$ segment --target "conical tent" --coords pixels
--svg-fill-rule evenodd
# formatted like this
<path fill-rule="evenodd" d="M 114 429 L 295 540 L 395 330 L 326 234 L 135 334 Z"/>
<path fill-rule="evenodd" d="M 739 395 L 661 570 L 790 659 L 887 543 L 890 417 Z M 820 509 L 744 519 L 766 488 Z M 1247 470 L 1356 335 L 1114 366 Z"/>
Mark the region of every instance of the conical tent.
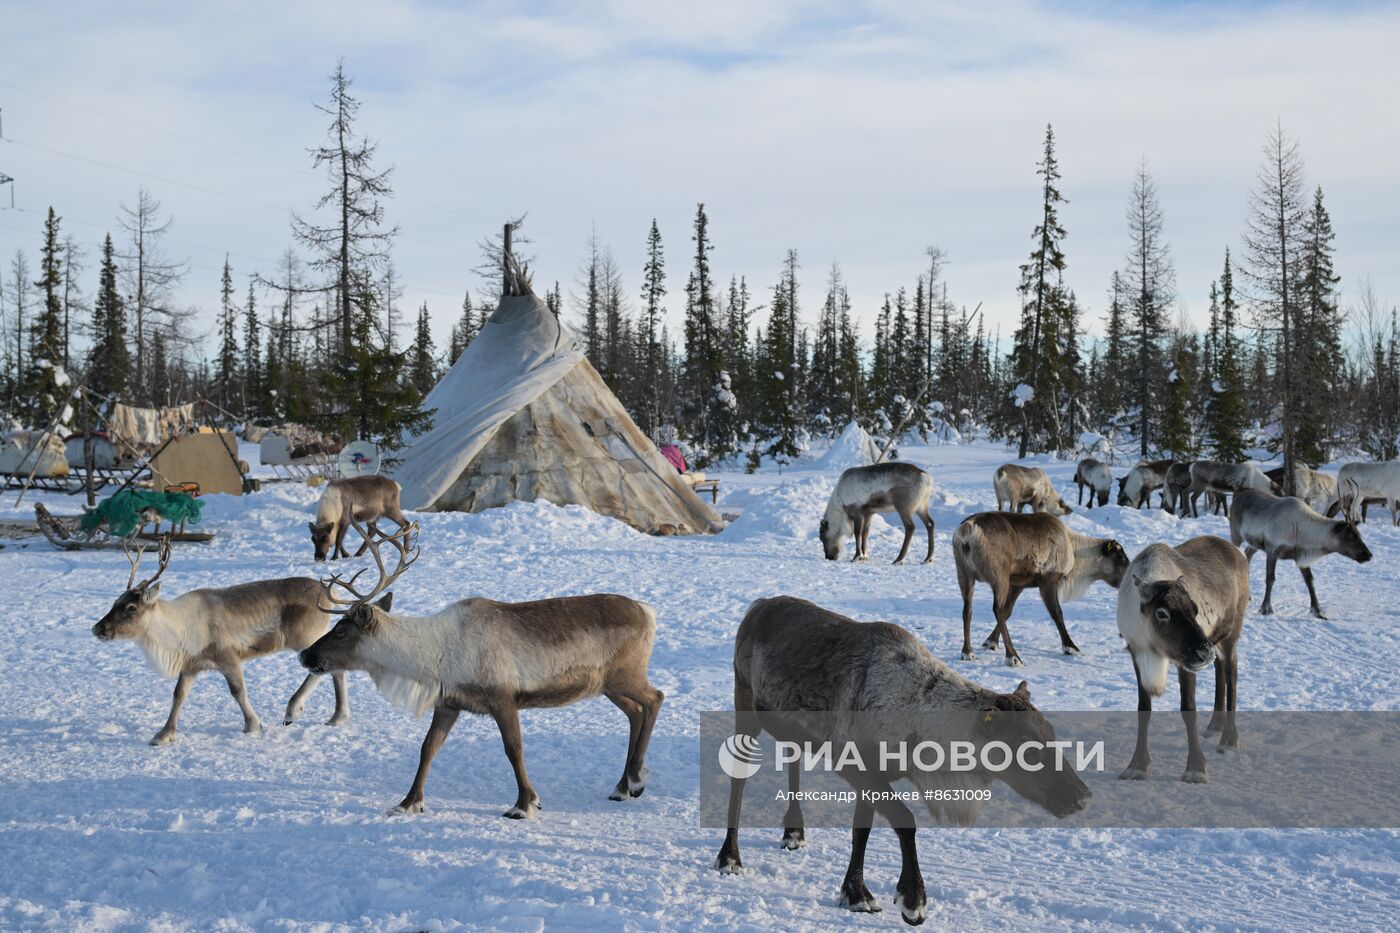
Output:
<path fill-rule="evenodd" d="M 402 505 L 410 510 L 476 512 L 518 500 L 581 505 L 649 533 L 691 534 L 717 531 L 723 524 L 644 435 L 584 355 L 575 340 L 540 299 L 530 294 L 504 297 L 478 335 L 424 400 L 423 409 L 436 411 L 430 431 L 411 439 L 392 475 L 402 486 Z"/>

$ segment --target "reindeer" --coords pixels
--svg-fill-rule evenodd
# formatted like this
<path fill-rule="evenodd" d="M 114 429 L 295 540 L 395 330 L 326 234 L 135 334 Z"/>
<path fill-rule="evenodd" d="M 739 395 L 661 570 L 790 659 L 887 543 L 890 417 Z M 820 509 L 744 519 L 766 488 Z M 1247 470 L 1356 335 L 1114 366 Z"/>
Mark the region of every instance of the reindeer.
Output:
<path fill-rule="evenodd" d="M 1256 552 L 1263 551 L 1267 556 L 1265 594 L 1260 610 L 1263 615 L 1273 614 L 1271 599 L 1277 560 L 1292 560 L 1299 569 L 1309 592 L 1311 614 L 1318 619 L 1326 619 L 1317 598 L 1311 566 L 1330 553 L 1339 553 L 1359 563 L 1365 563 L 1372 559 L 1372 554 L 1363 541 L 1356 525 L 1350 517 L 1336 521 L 1326 518 L 1297 497 L 1279 498 L 1250 490 L 1237 493 L 1230 509 L 1230 530 L 1232 543 L 1243 546 L 1246 559 L 1250 561 Z"/>
<path fill-rule="evenodd" d="M 1075 481 L 1077 489 L 1077 505 L 1084 505 L 1084 489 L 1089 489 L 1088 507 L 1093 508 L 1096 496 L 1099 507 L 1105 506 L 1108 501 L 1112 480 L 1110 466 L 1093 458 L 1086 458 L 1079 461 L 1076 470 Z"/>
<path fill-rule="evenodd" d="M 898 512 L 904 529 L 904 540 L 894 564 L 901 564 L 907 555 L 915 528 L 913 519 L 916 515 L 926 527 L 929 546 L 923 563 L 931 563 L 934 551 L 934 522 L 928 509 L 934 482 L 929 474 L 915 465 L 901 462 L 892 462 L 850 468 L 843 472 L 828 502 L 819 530 L 825 556 L 829 561 L 838 559 L 847 536 L 853 533 L 855 540 L 854 562 L 868 560 L 868 540 L 871 517 L 876 513 Z"/>
<path fill-rule="evenodd" d="M 354 519 L 365 521 L 371 529 L 375 529 L 378 518 L 388 517 L 402 529 L 409 525 L 400 508 L 400 486 L 394 481 L 381 475 L 365 475 L 332 480 L 327 484 L 318 503 L 315 521 L 309 522 L 316 561 L 335 558 L 350 556 L 343 545 L 346 534 Z M 368 545 L 367 537 L 354 556 L 362 556 Z"/>
<path fill-rule="evenodd" d="M 315 642 L 327 629 L 331 617 L 319 607 L 320 584 L 312 578 L 289 578 L 258 581 L 220 589 L 197 589 L 171 599 L 161 599 L 159 580 L 169 564 L 171 554 L 168 535 L 159 544 L 159 566 L 155 575 L 138 583 L 136 577 L 144 548 L 126 552 L 132 569 L 124 592 L 91 631 L 99 640 L 134 639 L 149 663 L 163 677 L 176 678 L 172 706 L 165 726 L 150 740 L 152 745 L 166 745 L 174 742 L 179 714 L 199 672 L 219 670 L 244 716 L 244 733 L 260 734 L 262 726 L 247 696 L 242 670 L 244 661 L 285 650 L 299 651 Z M 283 723 L 290 724 L 300 716 L 308 696 L 322 677 L 311 673 L 288 701 Z M 334 674 L 335 710 L 327 725 L 343 724 L 349 715 L 344 673 Z"/>
<path fill-rule="evenodd" d="M 964 660 L 974 660 L 970 637 L 973 593 L 977 582 L 987 583 L 992 589 L 996 625 L 983 644 L 984 649 L 995 650 L 999 638 L 1004 638 L 1006 665 L 1019 667 L 1023 662 L 1013 647 L 1006 624 L 1021 592 L 1030 585 L 1038 588 L 1043 602 L 1059 632 L 1064 653 L 1071 656 L 1081 653 L 1067 631 L 1060 601 L 1078 599 L 1096 580 L 1118 588 L 1129 560 L 1121 545 L 1115 540 L 1095 538 L 1072 531 L 1054 516 L 1038 513 L 1029 514 L 984 512 L 966 518 L 953 534 L 952 543 L 959 587 L 963 599 Z"/>
<path fill-rule="evenodd" d="M 1182 518 L 1195 513 L 1200 492 L 1193 493 L 1191 489 L 1191 467 L 1194 461 L 1180 461 L 1172 463 L 1167 472 L 1162 497 L 1162 508 Z M 1220 514 L 1226 512 L 1226 500 L 1224 495 L 1216 492 L 1205 492 L 1207 503 L 1212 513 Z"/>
<path fill-rule="evenodd" d="M 603 694 L 625 713 L 631 726 L 624 771 L 609 799 L 620 800 L 642 796 L 647 778 L 645 751 L 664 695 L 649 683 L 647 670 L 655 633 L 656 612 L 646 604 L 608 593 L 509 604 L 476 597 L 461 600 L 427 617 L 391 615 L 386 599 L 373 603 L 417 558 L 418 550 L 407 539 L 417 531 L 416 523 L 390 537 L 372 530 L 366 533 L 380 579 L 365 593 L 335 574 L 321 583 L 323 594 L 342 618 L 329 633 L 301 653 L 301 663 L 316 675 L 332 671 L 365 670 L 388 700 L 418 715 L 431 707 L 433 714 L 412 786 L 392 813 L 422 813 L 428 769 L 462 711 L 494 717 L 517 782 L 517 800 L 503 815 L 516 819 L 533 818 L 542 806 L 525 770 L 519 709 L 558 707 Z M 398 551 L 398 566 L 387 572 L 377 548 L 385 540 Z"/>
<path fill-rule="evenodd" d="M 1392 524 L 1400 523 L 1400 460 L 1377 463 L 1345 463 L 1339 470 L 1337 480 L 1339 489 L 1345 497 L 1344 506 L 1347 515 L 1353 523 L 1365 520 L 1365 506 L 1377 500 L 1389 510 Z"/>
<path fill-rule="evenodd" d="M 1209 504 L 1213 495 L 1223 504 L 1226 494 L 1233 495 L 1245 490 L 1249 490 L 1266 495 L 1278 496 L 1282 494 L 1281 486 L 1269 479 L 1254 463 L 1225 463 L 1217 461 L 1202 460 L 1191 463 L 1190 508 L 1192 517 L 1198 517 L 1197 500 L 1202 493 L 1206 493 Z"/>
<path fill-rule="evenodd" d="M 1294 471 L 1294 495 L 1304 500 L 1317 511 L 1330 517 L 1336 512 L 1339 499 L 1338 490 L 1338 480 L 1336 476 L 1312 469 L 1302 464 L 1296 464 Z M 1265 472 L 1265 476 L 1282 491 L 1285 479 L 1285 471 L 1283 465 Z"/>
<path fill-rule="evenodd" d="M 1001 511 L 1004 503 L 1009 511 L 1020 513 L 1022 506 L 1029 505 L 1033 512 L 1061 515 L 1071 514 L 1072 510 L 1058 494 L 1044 469 L 1034 467 L 1028 468 L 1013 464 L 1004 464 L 994 473 L 993 484 L 997 502 L 997 510 Z"/>
<path fill-rule="evenodd" d="M 856 733 L 865 714 L 912 717 L 916 728 L 952 734 L 918 734 L 917 741 L 1005 739 L 1015 748 L 1028 741 L 1054 741 L 1053 727 L 1033 705 L 1025 681 L 1009 694 L 997 693 L 961 676 L 935 657 L 907 630 L 885 622 L 860 623 L 798 598 L 759 599 L 750 606 L 736 634 L 734 652 L 735 732 L 757 737 L 764 730 L 783 741 L 813 741 L 812 729 L 795 722 L 789 711 L 835 714 L 831 732 Z M 863 880 L 864 854 L 876 812 L 889 822 L 900 840 L 902 863 L 896 898 L 906 923 L 920 924 L 926 916 L 926 892 L 917 857 L 915 815 L 890 792 L 892 781 L 908 776 L 921 791 L 932 819 L 972 826 L 980 811 L 980 801 L 935 801 L 935 791 L 953 786 L 984 790 L 999 779 L 1019 795 L 1061 818 L 1085 808 L 1092 794 L 1072 770 L 1024 770 L 1019 764 L 999 773 L 977 770 L 961 775 L 917 769 L 899 773 L 842 770 L 841 776 L 874 799 L 862 795 L 854 810 L 851 856 L 841 888 L 841 904 L 857 912 L 880 910 Z M 738 832 L 745 780 L 732 779 L 726 835 L 715 865 L 722 874 L 742 872 Z M 797 849 L 806 843 L 801 808 L 795 795 L 786 815 L 783 848 Z M 799 770 L 789 765 L 789 790 L 798 791 Z"/>
<path fill-rule="evenodd" d="M 1154 461 L 1142 461 L 1137 464 L 1123 477 L 1119 479 L 1118 505 L 1140 509 L 1149 504 L 1152 492 L 1164 488 L 1167 473 L 1174 461 L 1169 459 Z"/>
<path fill-rule="evenodd" d="M 1220 733 L 1220 749 L 1239 747 L 1239 737 L 1235 722 L 1237 675 L 1237 646 L 1249 599 L 1248 563 L 1238 550 L 1217 536 L 1198 536 L 1174 548 L 1160 543 L 1148 546 L 1129 564 L 1129 584 L 1118 589 L 1117 624 L 1132 656 L 1138 691 L 1139 724 L 1135 752 L 1120 779 L 1145 780 L 1150 764 L 1147 736 L 1153 697 L 1163 694 L 1170 664 L 1177 666 L 1183 720 L 1188 738 L 1188 759 L 1182 782 L 1206 783 L 1206 760 L 1196 732 L 1195 674 L 1215 662 L 1215 707 L 1205 735 Z"/>

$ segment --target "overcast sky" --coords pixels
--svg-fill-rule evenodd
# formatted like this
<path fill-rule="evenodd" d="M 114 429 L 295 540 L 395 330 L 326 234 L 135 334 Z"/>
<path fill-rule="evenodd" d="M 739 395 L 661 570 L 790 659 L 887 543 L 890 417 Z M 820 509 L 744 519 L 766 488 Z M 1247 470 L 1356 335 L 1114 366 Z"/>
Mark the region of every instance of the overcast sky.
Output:
<path fill-rule="evenodd" d="M 800 251 L 805 314 L 813 319 L 830 262 L 841 262 L 867 335 L 882 293 L 913 284 L 930 243 L 945 248 L 950 299 L 984 309 L 1005 335 L 1015 323 L 1017 273 L 1037 218 L 1036 163 L 1046 122 L 1055 124 L 1063 181 L 1068 279 L 1098 329 L 1109 277 L 1127 252 L 1125 209 L 1135 168 L 1146 157 L 1159 186 L 1183 307 L 1198 322 L 1226 246 L 1237 246 L 1249 187 L 1268 133 L 1277 120 L 1301 143 L 1310 185 L 1322 185 L 1337 229 L 1338 264 L 1347 299 L 1368 275 L 1388 306 L 1400 298 L 1400 106 L 1400 8 L 1393 4 L 748 2 L 474 3 L 0 3 L 0 172 L 14 176 L 17 211 L 0 210 L 0 256 L 36 251 L 42 211 L 52 204 L 93 254 L 118 207 L 145 185 L 174 217 L 169 251 L 191 261 L 185 301 L 212 309 L 225 251 L 239 276 L 271 267 L 289 241 L 289 208 L 308 210 L 324 187 L 305 151 L 322 139 L 327 76 L 342 56 L 363 104 L 360 124 L 395 170 L 390 216 L 403 230 L 394 254 L 409 308 L 428 301 L 440 343 L 475 277 L 476 243 L 509 216 L 527 212 L 539 281 L 573 287 L 590 228 L 613 250 L 635 296 L 648 224 L 657 217 L 667 249 L 671 319 L 678 322 L 696 201 L 710 212 L 716 275 L 744 274 L 760 296 L 773 285 L 785 250 Z"/>

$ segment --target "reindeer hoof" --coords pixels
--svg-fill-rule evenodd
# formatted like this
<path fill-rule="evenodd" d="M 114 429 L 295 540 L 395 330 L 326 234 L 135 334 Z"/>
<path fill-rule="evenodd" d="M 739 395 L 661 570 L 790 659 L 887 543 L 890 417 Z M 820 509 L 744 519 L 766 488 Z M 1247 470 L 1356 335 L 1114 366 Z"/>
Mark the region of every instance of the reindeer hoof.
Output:
<path fill-rule="evenodd" d="M 806 847 L 808 843 L 805 837 L 805 831 L 802 827 L 785 829 L 781 844 L 782 848 L 789 851 L 793 851 Z"/>
<path fill-rule="evenodd" d="M 1081 653 L 1080 649 L 1076 646 L 1072 645 L 1065 645 L 1067 646 L 1062 646 L 1063 654 L 1070 656 L 1079 656 Z"/>
<path fill-rule="evenodd" d="M 966 650 L 961 653 L 962 660 L 967 661 L 971 661 L 975 659 L 975 655 L 971 650 Z"/>
<path fill-rule="evenodd" d="M 334 715 L 333 717 L 325 722 L 325 725 L 330 726 L 340 726 L 347 722 L 349 718 L 348 714 Z"/>
<path fill-rule="evenodd" d="M 517 820 L 527 820 L 534 819 L 538 812 L 542 809 L 542 805 L 537 798 L 522 807 L 519 802 L 503 813 L 504 817 Z"/>
<path fill-rule="evenodd" d="M 735 875 L 743 873 L 743 867 L 739 855 L 735 853 L 722 852 L 718 857 L 716 863 L 716 868 L 721 874 L 728 875 Z"/>
<path fill-rule="evenodd" d="M 1315 610 L 1311 613 L 1313 617 L 1319 620 L 1326 621 L 1328 620 L 1328 616 L 1320 610 Z"/>
<path fill-rule="evenodd" d="M 262 723 L 254 721 L 256 722 L 244 724 L 243 733 L 252 736 L 260 736 L 263 731 Z"/>
<path fill-rule="evenodd" d="M 1145 780 L 1148 774 L 1147 768 L 1130 766 L 1119 774 L 1119 780 L 1131 780 L 1138 781 Z"/>
<path fill-rule="evenodd" d="M 985 650 L 995 650 L 1000 643 L 989 638 L 982 643 L 982 648 Z"/>
<path fill-rule="evenodd" d="M 173 744 L 176 734 L 174 730 L 162 730 L 151 739 L 149 744 L 152 746 L 164 746 Z"/>
<path fill-rule="evenodd" d="M 1188 768 L 1184 773 L 1181 779 L 1182 783 L 1203 784 L 1208 783 L 1207 773 L 1203 764 L 1200 768 Z"/>
<path fill-rule="evenodd" d="M 933 556 L 929 556 L 920 563 L 927 565 L 934 562 Z"/>
<path fill-rule="evenodd" d="M 1011 655 L 1006 658 L 1006 665 L 1009 667 L 1017 667 L 1024 666 L 1023 660 L 1017 655 Z"/>
<path fill-rule="evenodd" d="M 384 812 L 386 816 L 404 816 L 420 814 L 424 812 L 424 804 L 423 800 L 411 801 L 406 800 Z"/>
<path fill-rule="evenodd" d="M 905 561 L 901 558 L 892 561 L 892 565 L 902 565 Z"/>
<path fill-rule="evenodd" d="M 926 897 L 921 887 L 915 894 L 897 894 L 894 901 L 900 905 L 902 919 L 907 924 L 913 926 L 922 925 L 925 921 L 927 914 Z"/>
<path fill-rule="evenodd" d="M 870 893 L 863 883 L 856 888 L 852 889 L 843 888 L 839 901 L 840 905 L 856 912 L 874 913 L 881 912 L 882 908 Z"/>

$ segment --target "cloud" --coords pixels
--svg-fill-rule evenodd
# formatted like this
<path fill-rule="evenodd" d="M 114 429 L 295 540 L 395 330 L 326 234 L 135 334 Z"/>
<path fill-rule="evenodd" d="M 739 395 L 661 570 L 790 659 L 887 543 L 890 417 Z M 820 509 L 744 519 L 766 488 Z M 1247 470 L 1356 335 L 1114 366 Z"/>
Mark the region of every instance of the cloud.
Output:
<path fill-rule="evenodd" d="M 768 288 L 788 247 L 802 254 L 805 309 L 815 311 L 828 263 L 839 259 L 867 322 L 885 291 L 913 285 L 930 242 L 949 251 L 949 298 L 983 308 L 1005 334 L 1015 325 L 1017 267 L 1029 251 L 1037 197 L 1035 167 L 1045 123 L 1055 124 L 1066 197 L 1068 281 L 1097 319 L 1111 273 L 1127 250 L 1124 214 L 1134 168 L 1145 155 L 1159 184 L 1182 300 L 1199 320 L 1225 246 L 1238 242 L 1247 191 L 1266 133 L 1278 118 L 1302 143 L 1311 182 L 1323 185 L 1338 229 L 1338 269 L 1349 287 L 1368 274 L 1388 301 L 1400 292 L 1394 210 L 1400 185 L 1392 166 L 1400 131 L 1384 100 L 1400 76 L 1389 47 L 1400 32 L 1400 10 L 1366 4 L 1327 12 L 1286 5 L 781 3 L 709 3 L 684 9 L 636 0 L 595 3 L 382 4 L 352 3 L 50 7 L 0 4 L 9 39 L 0 78 L 6 133 L 15 140 L 227 194 L 228 198 L 0 142 L 0 170 L 16 176 L 18 202 L 37 212 L 53 203 L 75 234 L 95 244 L 117 208 L 145 183 L 177 218 L 172 235 L 193 258 L 187 300 L 212 308 L 224 249 L 240 274 L 271 264 L 289 240 L 286 208 L 308 209 L 323 187 L 304 150 L 320 140 L 326 76 L 342 55 L 364 102 L 361 125 L 396 169 L 392 214 L 404 231 L 395 256 L 409 306 L 428 300 L 442 339 L 477 260 L 474 244 L 506 218 L 528 210 L 540 277 L 569 286 L 593 224 L 636 289 L 649 220 L 658 217 L 668 252 L 673 321 L 689 260 L 689 224 L 698 200 L 711 212 L 716 273 L 745 275 L 754 289 Z M 0 213 L 0 250 L 37 242 L 38 215 Z M 16 87 L 85 106 L 115 119 L 19 92 Z"/>

